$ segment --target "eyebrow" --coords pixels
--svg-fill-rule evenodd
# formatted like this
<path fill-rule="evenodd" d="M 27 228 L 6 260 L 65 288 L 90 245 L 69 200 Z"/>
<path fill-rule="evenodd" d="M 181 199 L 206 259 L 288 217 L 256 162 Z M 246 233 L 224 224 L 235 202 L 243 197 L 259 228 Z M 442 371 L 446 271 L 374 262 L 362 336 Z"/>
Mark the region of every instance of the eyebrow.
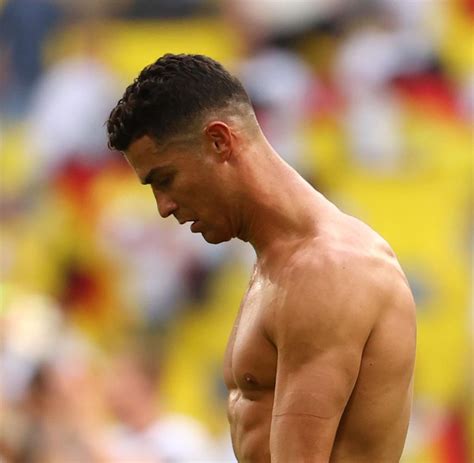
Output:
<path fill-rule="evenodd" d="M 147 185 L 151 183 L 156 175 L 162 172 L 167 170 L 167 167 L 163 166 L 161 167 L 156 167 L 150 170 L 148 174 L 144 177 L 146 178 L 140 180 L 142 185 Z"/>

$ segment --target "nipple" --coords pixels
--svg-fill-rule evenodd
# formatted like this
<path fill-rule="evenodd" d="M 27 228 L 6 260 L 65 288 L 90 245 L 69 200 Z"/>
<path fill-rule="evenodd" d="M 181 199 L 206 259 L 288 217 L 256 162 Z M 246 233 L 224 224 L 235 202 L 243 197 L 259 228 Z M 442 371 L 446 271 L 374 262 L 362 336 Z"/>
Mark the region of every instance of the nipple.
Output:
<path fill-rule="evenodd" d="M 245 381 L 249 384 L 258 384 L 256 379 L 255 378 L 255 377 L 248 373 L 247 372 L 244 376 Z"/>

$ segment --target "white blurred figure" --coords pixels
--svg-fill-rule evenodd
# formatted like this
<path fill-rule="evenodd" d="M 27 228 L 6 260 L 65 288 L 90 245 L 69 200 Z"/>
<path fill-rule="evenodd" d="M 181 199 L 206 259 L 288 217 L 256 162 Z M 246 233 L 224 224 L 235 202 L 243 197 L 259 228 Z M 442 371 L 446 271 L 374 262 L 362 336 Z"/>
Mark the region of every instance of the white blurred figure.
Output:
<path fill-rule="evenodd" d="M 0 317 L 0 393 L 4 402 L 2 416 L 7 417 L 9 427 L 0 427 L 0 444 L 9 447 L 13 461 L 28 461 L 34 463 L 42 461 L 103 461 L 104 454 L 97 438 L 102 419 L 96 375 L 92 374 L 92 359 L 97 358 L 97 354 L 85 338 L 69 325 L 54 302 L 44 295 L 19 293 L 12 296 L 7 302 L 4 313 Z"/>
<path fill-rule="evenodd" d="M 278 48 L 268 44 L 273 38 L 284 37 L 306 30 L 319 20 L 336 14 L 347 6 L 351 0 L 323 0 L 316 2 L 312 0 L 262 0 L 257 2 L 250 0 L 226 0 L 224 7 L 228 21 L 236 29 L 243 40 L 246 56 L 239 65 L 238 74 L 250 96 L 261 128 L 271 143 L 287 162 L 305 176 L 309 170 L 308 166 L 307 147 L 301 133 L 302 125 L 307 118 L 318 83 L 311 69 L 298 54 L 289 49 Z"/>
<path fill-rule="evenodd" d="M 402 166 L 403 155 L 405 148 L 402 128 L 403 122 L 400 104 L 396 97 L 388 90 L 352 100 L 343 117 L 343 124 L 352 153 L 358 164 L 368 169 L 377 171 L 382 174 L 396 171 Z"/>
<path fill-rule="evenodd" d="M 385 24 L 381 17 L 379 23 L 373 22 L 354 29 L 346 36 L 337 54 L 335 68 L 335 78 L 338 85 L 345 95 L 350 98 L 354 96 L 364 96 L 383 87 L 390 79 L 397 75 L 415 72 L 423 69 L 433 56 L 433 46 L 422 33 L 414 33 L 399 28 L 397 24 Z"/>
<path fill-rule="evenodd" d="M 50 358 L 51 354 L 55 351 L 63 324 L 63 320 L 58 307 L 52 299 L 41 294 L 16 293 L 12 290 L 12 295 L 4 300 L 3 309 L 0 313 L 0 374 L 1 388 L 4 399 L 8 402 L 15 403 L 22 400 L 37 366 Z"/>
<path fill-rule="evenodd" d="M 391 88 L 391 82 L 395 77 L 421 72 L 430 64 L 434 56 L 433 41 L 424 25 L 430 6 L 420 4 L 429 2 L 417 2 L 386 0 L 374 0 L 375 15 L 357 25 L 345 37 L 336 56 L 334 69 L 336 82 L 347 103 L 347 109 L 342 117 L 348 140 L 355 160 L 365 167 L 383 173 L 394 172 L 402 166 L 405 151 L 403 129 L 403 114 L 399 99 Z"/>
<path fill-rule="evenodd" d="M 313 77 L 307 65 L 294 53 L 288 50 L 273 48 L 264 48 L 242 62 L 239 74 L 252 99 L 260 125 L 263 131 L 277 151 L 281 154 L 284 159 L 297 169 L 304 170 L 302 155 L 305 150 L 299 130 L 308 112 L 308 102 L 313 86 Z"/>
<path fill-rule="evenodd" d="M 318 19 L 331 16 L 347 7 L 354 0 L 261 0 L 257 1 L 251 0 L 224 0 L 224 10 L 228 18 L 248 43 L 252 46 L 264 42 L 270 37 L 280 34 L 289 34 L 300 31 L 309 26 Z"/>
<path fill-rule="evenodd" d="M 396 168 L 402 151 L 400 113 L 397 101 L 386 87 L 386 83 L 398 72 L 400 65 L 400 50 L 392 34 L 386 31 L 370 26 L 353 32 L 344 41 L 337 56 L 335 65 L 336 81 L 341 92 L 345 96 L 347 107 L 341 117 L 351 152 L 356 162 L 367 168 L 383 171 L 389 171 Z"/>
<path fill-rule="evenodd" d="M 377 6 L 382 8 L 397 24 L 399 28 L 407 31 L 410 30 L 414 32 L 422 33 L 428 26 L 429 20 L 432 20 L 433 14 L 432 14 L 439 6 L 438 4 L 443 2 L 430 1 L 394 0 L 375 0 L 374 2 Z"/>
<path fill-rule="evenodd" d="M 203 425 L 189 416 L 163 413 L 157 400 L 158 361 L 149 353 L 139 353 L 133 349 L 116 357 L 109 372 L 107 384 L 107 400 L 111 411 L 118 424 L 111 430 L 107 438 L 109 453 L 113 461 L 134 461 L 164 463 L 185 463 L 211 461 L 216 461 L 216 445 Z"/>
<path fill-rule="evenodd" d="M 107 145 L 104 124 L 110 108 L 117 100 L 116 82 L 113 74 L 98 60 L 92 56 L 82 55 L 77 57 L 69 58 L 55 65 L 43 75 L 33 95 L 31 110 L 28 119 L 29 143 L 28 152 L 39 165 L 43 176 L 47 176 L 71 156 L 86 162 L 94 162 L 95 158 L 102 157 Z"/>
<path fill-rule="evenodd" d="M 19 455 L 31 417 L 24 411 L 24 405 L 29 389 L 31 381 L 39 364 L 47 359 L 53 351 L 61 324 L 61 318 L 57 308 L 52 300 L 40 294 L 27 294 L 5 285 L 4 294 L 0 311 L 0 461 L 10 462 Z M 8 426 L 2 426 L 1 423 L 8 423 Z"/>
<path fill-rule="evenodd" d="M 108 191 L 106 206 L 101 215 L 97 231 L 98 244 L 116 265 L 120 270 L 120 283 L 117 288 L 122 299 L 131 310 L 136 310 L 138 317 L 148 323 L 164 325 L 175 315 L 180 302 L 190 297 L 190 284 L 189 273 L 193 268 L 201 268 L 203 272 L 219 264 L 228 252 L 225 248 L 212 246 L 200 240 L 198 236 L 190 234 L 186 226 L 179 226 L 173 217 L 164 222 L 158 220 L 158 213 L 148 200 L 148 191 L 143 190 L 142 194 L 136 190 L 135 179 L 129 179 L 134 182 L 127 185 L 121 184 L 115 191 Z M 123 194 L 128 185 L 130 189 L 129 194 Z"/>

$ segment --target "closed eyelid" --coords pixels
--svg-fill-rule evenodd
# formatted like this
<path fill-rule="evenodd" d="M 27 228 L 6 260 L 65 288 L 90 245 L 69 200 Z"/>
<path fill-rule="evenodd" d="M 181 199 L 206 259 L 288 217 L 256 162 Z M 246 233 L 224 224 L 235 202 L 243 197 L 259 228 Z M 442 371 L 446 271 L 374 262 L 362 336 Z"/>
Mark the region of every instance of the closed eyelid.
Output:
<path fill-rule="evenodd" d="M 165 171 L 163 173 L 163 168 L 157 167 L 156 167 L 149 172 L 143 180 L 141 180 L 142 185 L 148 185 L 155 182 L 159 181 L 159 177 L 164 177 L 169 176 L 170 173 Z"/>
<path fill-rule="evenodd" d="M 173 180 L 175 174 L 171 173 L 167 173 L 169 174 L 162 174 L 162 175 L 151 180 L 151 184 L 154 185 L 159 188 L 165 188 L 169 186 Z"/>
<path fill-rule="evenodd" d="M 156 183 L 159 185 L 164 185 L 168 184 L 171 180 L 171 176 L 170 175 L 166 175 L 156 180 Z"/>

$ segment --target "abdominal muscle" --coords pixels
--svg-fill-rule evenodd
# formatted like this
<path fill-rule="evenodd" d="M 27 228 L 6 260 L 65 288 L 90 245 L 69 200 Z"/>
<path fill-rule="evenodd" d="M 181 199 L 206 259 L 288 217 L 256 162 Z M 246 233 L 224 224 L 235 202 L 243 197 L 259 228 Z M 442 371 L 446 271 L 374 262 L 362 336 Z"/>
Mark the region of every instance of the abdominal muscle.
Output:
<path fill-rule="evenodd" d="M 228 401 L 228 418 L 230 425 L 233 448 L 239 463 L 270 463 L 270 452 L 269 445 L 270 437 L 271 419 L 273 403 L 273 391 L 269 390 L 265 391 L 244 391 L 237 388 L 230 390 Z"/>

